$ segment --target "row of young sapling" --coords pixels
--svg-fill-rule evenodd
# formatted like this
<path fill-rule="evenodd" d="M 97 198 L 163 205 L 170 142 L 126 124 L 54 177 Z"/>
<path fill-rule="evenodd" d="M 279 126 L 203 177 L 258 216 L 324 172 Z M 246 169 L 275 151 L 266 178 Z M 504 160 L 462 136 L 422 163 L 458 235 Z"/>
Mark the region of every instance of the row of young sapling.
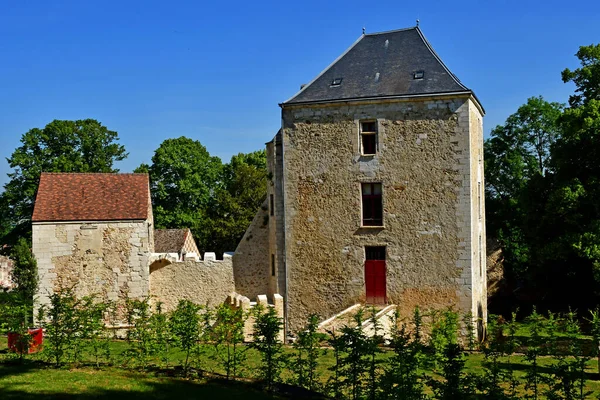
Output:
<path fill-rule="evenodd" d="M 154 305 L 148 300 L 128 300 L 125 310 L 118 310 L 110 304 L 95 301 L 94 297 L 76 298 L 70 289 L 52 295 L 50 305 L 41 309 L 38 316 L 45 331 L 43 351 L 37 357 L 58 367 L 92 363 L 97 367 L 116 364 L 145 369 L 177 370 L 186 376 L 206 373 L 206 359 L 211 358 L 221 369 L 225 379 L 257 378 L 269 392 L 286 383 L 336 399 L 468 399 L 473 398 L 506 399 L 586 399 L 591 393 L 585 386 L 590 376 L 585 365 L 599 350 L 583 338 L 576 313 L 541 315 L 534 310 L 522 323 L 517 323 L 515 312 L 511 321 L 489 318 L 487 340 L 479 344 L 475 337 L 474 320 L 470 314 L 463 317 L 449 309 L 423 314 L 417 307 L 408 321 L 395 314 L 390 329 L 385 335 L 373 309 L 363 309 L 354 316 L 352 321 L 338 331 L 325 334 L 318 332 L 318 316 L 311 314 L 304 329 L 297 333 L 295 342 L 287 349 L 278 337 L 283 323 L 272 307 L 257 307 L 253 312 L 254 324 L 253 341 L 245 345 L 244 324 L 248 315 L 225 304 L 212 309 L 186 300 L 181 300 L 175 310 L 165 313 L 160 303 Z M 20 333 L 23 341 L 29 337 L 22 322 L 28 311 L 27 306 L 13 306 L 2 309 L 4 329 Z M 125 345 L 116 352 L 116 331 L 107 328 L 106 321 L 113 321 L 124 316 L 128 324 Z M 600 338 L 600 312 L 590 313 L 589 324 L 596 344 Z M 482 372 L 472 372 L 465 367 L 469 352 L 483 353 L 483 359 L 474 355 Z M 248 373 L 250 348 L 257 354 L 260 365 L 252 375 Z M 372 335 L 366 335 L 362 328 L 364 320 L 372 320 Z M 322 362 L 327 351 L 330 361 L 325 369 Z M 26 357 L 22 350 L 15 357 Z"/>

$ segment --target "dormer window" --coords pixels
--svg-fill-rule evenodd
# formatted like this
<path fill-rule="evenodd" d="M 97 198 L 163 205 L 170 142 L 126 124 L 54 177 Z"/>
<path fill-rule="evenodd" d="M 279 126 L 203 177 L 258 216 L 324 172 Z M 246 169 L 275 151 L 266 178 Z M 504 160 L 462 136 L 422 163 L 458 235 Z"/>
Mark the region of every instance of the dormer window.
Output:
<path fill-rule="evenodd" d="M 334 79 L 333 79 L 330 86 L 333 87 L 340 86 L 342 82 L 343 78 L 336 78 Z"/>

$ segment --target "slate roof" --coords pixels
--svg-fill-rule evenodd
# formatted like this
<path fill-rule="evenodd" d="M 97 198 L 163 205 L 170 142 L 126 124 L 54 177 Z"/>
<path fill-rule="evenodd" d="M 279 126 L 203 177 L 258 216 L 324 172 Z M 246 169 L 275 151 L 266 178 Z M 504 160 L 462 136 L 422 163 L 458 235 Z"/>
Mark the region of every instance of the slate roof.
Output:
<path fill-rule="evenodd" d="M 341 100 L 435 94 L 458 92 L 472 92 L 459 81 L 446 67 L 425 38 L 419 27 L 398 30 L 363 35 L 344 53 L 311 82 L 283 104 L 315 103 Z M 422 79 L 415 79 L 414 74 L 419 71 L 423 71 L 424 75 Z M 336 86 L 331 84 L 341 77 L 341 84 Z"/>
<path fill-rule="evenodd" d="M 190 231 L 189 229 L 156 229 L 154 232 L 154 245 L 156 253 L 179 253 L 184 246 L 187 235 Z"/>
<path fill-rule="evenodd" d="M 148 218 L 150 197 L 149 188 L 149 179 L 147 174 L 89 173 L 42 173 L 36 198 L 32 220 L 34 222 L 59 221 L 99 221 L 122 220 L 144 220 Z"/>

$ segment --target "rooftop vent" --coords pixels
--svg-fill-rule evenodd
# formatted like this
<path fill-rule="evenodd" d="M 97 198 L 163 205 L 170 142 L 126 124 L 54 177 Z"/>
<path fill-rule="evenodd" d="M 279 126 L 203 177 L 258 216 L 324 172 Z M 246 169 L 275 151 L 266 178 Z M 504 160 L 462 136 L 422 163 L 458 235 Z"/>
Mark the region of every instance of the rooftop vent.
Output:
<path fill-rule="evenodd" d="M 414 72 L 413 77 L 415 79 L 423 79 L 424 77 L 424 72 L 425 71 L 422 70 Z"/>
<path fill-rule="evenodd" d="M 304 86 L 305 88 L 307 84 L 301 84 L 300 86 L 300 90 L 304 89 Z"/>
<path fill-rule="evenodd" d="M 342 82 L 343 78 L 336 78 L 334 79 L 333 79 L 330 86 L 333 87 L 340 86 Z"/>

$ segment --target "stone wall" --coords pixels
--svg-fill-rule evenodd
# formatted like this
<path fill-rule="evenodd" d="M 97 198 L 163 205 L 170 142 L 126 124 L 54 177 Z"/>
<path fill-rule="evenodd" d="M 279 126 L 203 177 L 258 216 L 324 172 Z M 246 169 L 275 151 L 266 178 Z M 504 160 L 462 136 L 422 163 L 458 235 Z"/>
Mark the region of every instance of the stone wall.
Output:
<path fill-rule="evenodd" d="M 200 257 L 200 253 L 198 249 L 192 234 L 190 230 L 188 228 L 185 238 L 184 244 L 182 250 L 185 253 L 192 253 Z"/>
<path fill-rule="evenodd" d="M 474 104 L 468 96 L 450 99 L 436 98 L 303 106 L 286 106 L 283 110 L 283 150 L 284 167 L 285 239 L 277 239 L 279 249 L 285 244 L 285 261 L 288 279 L 287 305 L 289 329 L 298 329 L 312 312 L 325 318 L 365 299 L 364 266 L 364 246 L 387 246 L 387 301 L 396 304 L 406 315 L 417 305 L 424 308 L 454 306 L 464 311 L 476 311 L 473 284 L 481 285 L 482 278 L 475 282 L 474 249 L 473 198 L 477 198 L 473 183 L 473 158 L 480 139 L 472 139 L 470 130 L 482 121 L 475 122 Z M 384 228 L 361 227 L 361 182 L 381 182 L 383 187 Z M 378 128 L 378 155 L 360 156 L 360 120 L 376 120 Z M 484 289 L 476 289 L 478 298 Z"/>
<path fill-rule="evenodd" d="M 232 258 L 225 256 L 223 260 L 213 261 L 192 261 L 172 262 L 165 260 L 154 261 L 150 266 L 150 291 L 153 301 L 163 302 L 165 311 L 173 310 L 181 299 L 186 299 L 202 305 L 216 306 L 224 302 L 231 293 L 235 291 L 232 263 Z"/>
<path fill-rule="evenodd" d="M 270 274 L 269 261 L 270 263 L 269 244 L 269 220 L 268 197 L 255 216 L 238 245 L 233 256 L 233 273 L 235 284 L 235 291 L 249 298 L 254 298 L 259 295 L 269 293 Z M 227 295 L 228 291 L 223 294 Z"/>
<path fill-rule="evenodd" d="M 0 256 L 0 290 L 7 289 L 12 289 L 14 285 L 12 279 L 12 271 L 14 267 L 14 261 L 8 257 L 4 256 Z"/>
<path fill-rule="evenodd" d="M 33 223 L 33 252 L 38 262 L 39 286 L 35 304 L 37 306 L 49 303 L 49 296 L 61 288 L 74 288 L 76 295 L 80 297 L 93 294 L 106 301 L 116 301 L 122 304 L 126 298 L 142 298 L 148 295 L 148 259 L 152 242 L 151 238 L 153 228 L 148 221 L 125 221 L 121 222 L 99 222 L 87 223 L 77 222 Z"/>

